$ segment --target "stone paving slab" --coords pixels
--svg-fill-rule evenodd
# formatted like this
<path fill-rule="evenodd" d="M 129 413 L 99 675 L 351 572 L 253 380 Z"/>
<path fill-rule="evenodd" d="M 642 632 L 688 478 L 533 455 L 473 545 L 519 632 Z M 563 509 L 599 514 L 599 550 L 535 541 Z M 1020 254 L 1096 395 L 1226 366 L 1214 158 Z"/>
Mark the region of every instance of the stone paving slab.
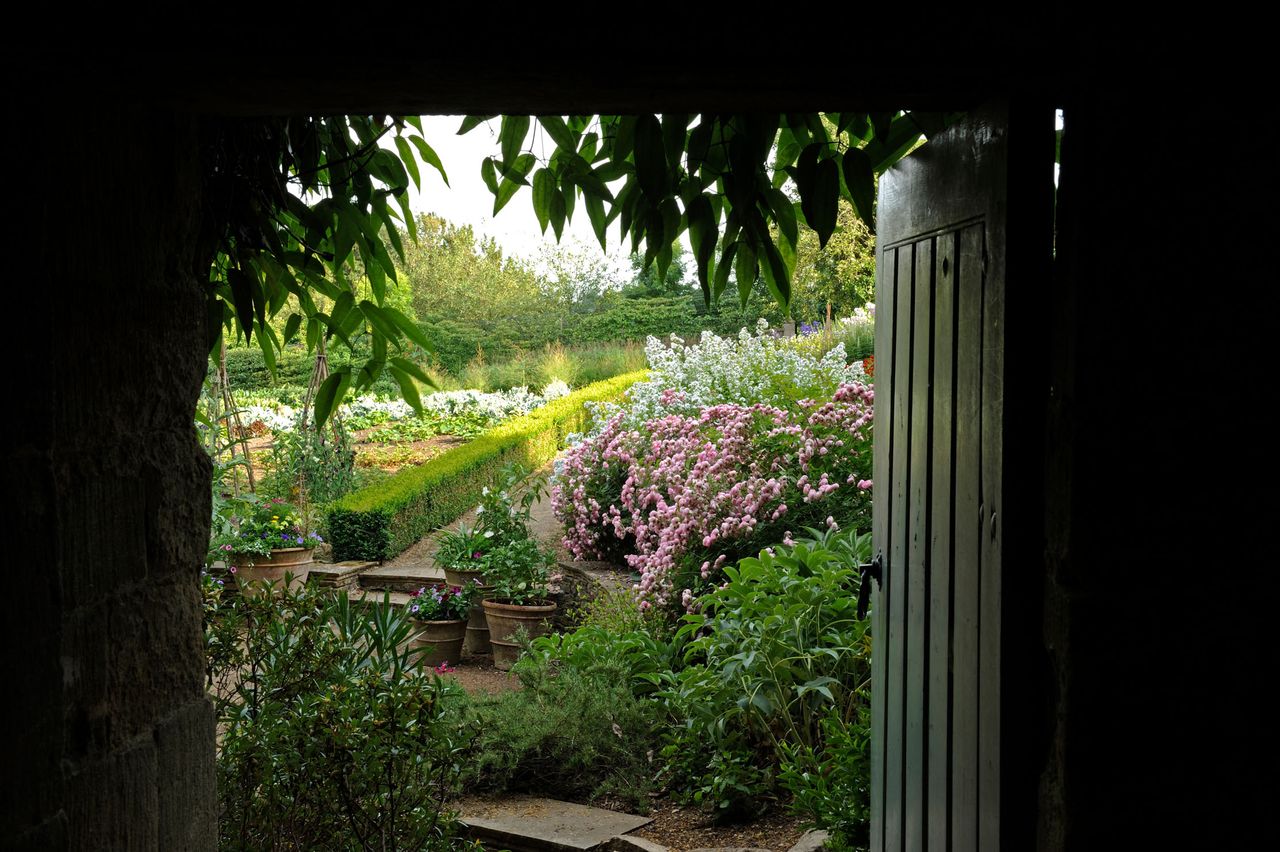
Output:
<path fill-rule="evenodd" d="M 565 852 L 590 850 L 605 844 L 613 837 L 636 829 L 651 822 L 651 818 L 553 800 L 528 797 L 514 797 L 508 800 L 490 803 L 462 813 L 461 821 L 473 838 L 489 849 L 508 849 L 512 852 Z"/>

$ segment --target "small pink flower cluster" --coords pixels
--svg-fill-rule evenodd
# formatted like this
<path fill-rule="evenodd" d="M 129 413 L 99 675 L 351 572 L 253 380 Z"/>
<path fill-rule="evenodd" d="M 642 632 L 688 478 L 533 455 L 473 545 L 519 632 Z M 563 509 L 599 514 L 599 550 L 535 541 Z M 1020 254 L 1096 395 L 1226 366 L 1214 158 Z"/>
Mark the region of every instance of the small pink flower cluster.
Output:
<path fill-rule="evenodd" d="M 622 414 L 611 419 L 601 433 L 569 450 L 552 497 L 554 513 L 566 528 L 565 546 L 577 558 L 623 559 L 641 575 L 636 589 L 642 609 L 680 602 L 688 610 L 695 592 L 687 587 L 675 597 L 675 577 L 705 585 L 724 562 L 780 540 L 781 522 L 793 528 L 821 524 L 836 528 L 835 514 L 854 521 L 870 507 L 871 432 L 874 390 L 861 384 L 845 384 L 828 403 L 802 402 L 795 411 L 767 405 L 721 404 L 702 409 L 698 415 L 665 414 L 632 429 L 625 426 Z"/>

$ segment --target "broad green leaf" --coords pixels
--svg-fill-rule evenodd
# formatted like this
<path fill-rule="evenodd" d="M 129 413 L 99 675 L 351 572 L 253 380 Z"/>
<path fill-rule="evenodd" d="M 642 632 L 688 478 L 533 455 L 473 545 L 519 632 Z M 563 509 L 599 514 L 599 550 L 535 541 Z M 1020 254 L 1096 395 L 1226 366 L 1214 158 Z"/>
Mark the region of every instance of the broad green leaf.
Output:
<path fill-rule="evenodd" d="M 508 115 L 502 117 L 499 135 L 502 159 L 505 164 L 511 164 L 516 160 L 522 150 L 526 136 L 530 126 L 530 117 L 523 115 Z"/>
<path fill-rule="evenodd" d="M 494 115 L 486 115 L 484 116 L 468 116 L 464 118 L 460 127 L 456 135 L 464 135 L 481 124 L 497 116 Z"/>
<path fill-rule="evenodd" d="M 564 193 L 558 188 L 554 190 L 551 200 L 550 211 L 550 221 L 558 243 L 562 235 L 567 213 L 567 206 Z"/>
<path fill-rule="evenodd" d="M 700 124 L 689 134 L 687 157 L 687 168 L 692 173 L 698 171 L 706 161 L 711 144 L 715 125 L 714 117 L 704 113 L 700 118 Z"/>
<path fill-rule="evenodd" d="M 625 160 L 633 153 L 635 140 L 637 116 L 620 116 L 617 122 L 613 143 L 612 158 L 615 162 Z"/>
<path fill-rule="evenodd" d="M 772 294 L 779 304 L 785 307 L 789 304 L 791 291 L 790 271 L 779 250 L 774 243 L 766 238 L 763 243 L 764 262 L 760 267 L 767 286 Z"/>
<path fill-rule="evenodd" d="M 815 169 L 812 191 L 814 200 L 806 214 L 809 224 L 818 235 L 820 248 L 824 248 L 835 228 L 838 212 L 838 203 L 841 187 L 840 169 L 834 158 L 819 161 Z"/>
<path fill-rule="evenodd" d="M 721 259 L 716 266 L 716 272 L 712 279 L 712 303 L 717 303 L 728 284 L 728 275 L 733 268 L 733 257 L 737 252 L 737 242 L 729 242 L 725 239 L 724 250 L 721 254 Z"/>
<path fill-rule="evenodd" d="M 643 114 L 636 117 L 635 122 L 634 160 L 640 187 L 651 203 L 657 203 L 665 193 L 668 176 L 668 171 L 661 126 L 656 118 L 651 114 Z"/>
<path fill-rule="evenodd" d="M 432 147 L 427 143 L 425 139 L 419 136 L 409 136 L 409 141 L 413 143 L 417 149 L 423 161 L 437 170 L 446 186 L 449 186 L 449 180 L 441 160 Z"/>
<path fill-rule="evenodd" d="M 542 168 L 533 174 L 532 186 L 533 208 L 540 227 L 541 233 L 545 234 L 551 216 L 552 200 L 557 191 L 555 176 L 547 168 Z"/>
<path fill-rule="evenodd" d="M 700 195 L 688 206 L 687 215 L 691 245 L 697 266 L 699 281 L 704 292 L 704 297 L 709 297 L 711 292 L 710 281 L 711 263 L 714 255 L 718 233 L 710 201 L 706 196 Z"/>
<path fill-rule="evenodd" d="M 607 251 L 606 239 L 607 233 L 606 216 L 602 199 L 597 196 L 588 194 L 584 196 L 584 203 L 592 229 L 601 245 L 602 251 Z"/>
<path fill-rule="evenodd" d="M 572 151 L 577 149 L 577 139 L 575 135 L 568 127 L 560 116 L 538 116 L 538 122 L 559 148 Z"/>
<path fill-rule="evenodd" d="M 400 332 L 394 321 L 387 315 L 381 307 L 368 300 L 362 300 L 359 304 L 360 309 L 369 323 L 379 335 L 388 341 L 399 342 Z"/>
<path fill-rule="evenodd" d="M 284 343 L 289 343 L 298 333 L 303 317 L 297 313 L 292 313 L 287 319 L 284 331 Z"/>
<path fill-rule="evenodd" d="M 736 274 L 738 291 L 741 304 L 745 307 L 749 299 L 754 284 L 758 275 L 758 267 L 755 247 L 745 240 L 740 240 L 737 244 L 737 248 L 734 260 L 734 269 Z"/>
<path fill-rule="evenodd" d="M 861 148 L 849 148 L 844 155 L 842 163 L 843 180 L 846 193 L 858 216 L 866 223 L 874 234 L 874 213 L 873 206 L 875 191 L 874 175 L 870 160 Z"/>
<path fill-rule="evenodd" d="M 482 162 L 481 172 L 482 180 L 492 193 L 496 195 L 498 191 L 498 184 L 497 180 L 495 162 L 492 157 L 486 157 Z"/>
<path fill-rule="evenodd" d="M 691 119 L 691 115 L 676 113 L 663 113 L 661 124 L 666 161 L 674 166 L 678 166 L 681 161 L 686 145 L 687 129 Z"/>
<path fill-rule="evenodd" d="M 272 342 L 263 331 L 264 328 L 270 328 L 268 324 L 257 324 L 259 347 L 263 354 L 264 359 L 270 375 L 274 381 L 276 377 L 276 371 L 275 348 L 272 344 Z"/>
<path fill-rule="evenodd" d="M 227 271 L 227 277 L 233 299 L 233 304 L 240 327 L 248 341 L 253 326 L 254 314 L 253 293 L 256 288 L 256 282 L 248 275 L 236 267 L 230 267 Z"/>
<path fill-rule="evenodd" d="M 396 308 L 383 306 L 382 311 L 385 316 L 390 319 L 399 330 L 407 337 L 426 352 L 435 352 L 434 347 L 430 340 L 420 327 L 409 317 Z"/>
<path fill-rule="evenodd" d="M 404 399 L 418 413 L 422 413 L 422 405 L 419 392 L 411 375 L 393 363 L 387 368 L 400 388 Z"/>
<path fill-rule="evenodd" d="M 316 426 L 317 430 L 323 427 L 331 414 L 341 403 L 351 382 L 350 368 L 346 367 L 333 372 L 321 385 L 317 392 L 314 405 Z"/>
<path fill-rule="evenodd" d="M 397 356 L 393 356 L 388 359 L 390 364 L 410 375 L 430 387 L 437 388 L 434 380 L 416 363 L 408 359 Z"/>

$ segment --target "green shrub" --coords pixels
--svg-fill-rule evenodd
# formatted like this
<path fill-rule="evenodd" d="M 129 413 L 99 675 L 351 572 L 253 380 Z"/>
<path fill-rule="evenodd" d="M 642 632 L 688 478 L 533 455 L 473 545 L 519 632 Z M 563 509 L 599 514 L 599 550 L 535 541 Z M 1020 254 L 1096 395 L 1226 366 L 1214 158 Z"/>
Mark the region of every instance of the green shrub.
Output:
<path fill-rule="evenodd" d="M 407 641 L 413 629 L 409 618 L 388 603 L 355 607 L 346 594 L 314 587 L 226 597 L 220 582 L 205 576 L 206 634 L 210 693 L 217 711 L 219 734 L 218 775 L 220 848 L 238 850 L 456 849 L 456 825 L 444 809 L 475 736 L 445 712 L 457 689 L 414 667 Z"/>
<path fill-rule="evenodd" d="M 641 371 L 590 385 L 520 417 L 499 424 L 471 442 L 449 450 L 423 464 L 403 471 L 343 498 L 330 508 L 328 529 L 336 560 L 382 560 L 396 555 L 433 530 L 452 521 L 478 502 L 483 487 L 495 478 L 504 466 L 514 461 L 534 468 L 553 458 L 569 434 L 583 430 L 587 417 L 584 402 L 616 401 L 629 387 L 645 376 Z"/>
<path fill-rule="evenodd" d="M 657 694 L 673 720 L 662 752 L 669 781 L 676 793 L 710 808 L 722 819 L 737 819 L 757 813 L 778 795 L 779 779 L 808 813 L 826 814 L 834 806 L 832 788 L 861 788 L 864 798 L 842 806 L 857 817 L 856 824 L 835 826 L 849 832 L 864 824 L 868 801 L 857 780 L 831 779 L 816 770 L 837 757 L 849 761 L 849 749 L 861 749 L 861 759 L 851 771 L 856 777 L 867 765 L 870 641 L 866 621 L 856 618 L 857 566 L 869 553 L 870 535 L 832 534 L 743 560 L 725 571 L 728 583 L 697 601 L 702 611 L 689 614 L 677 635 L 689 640 L 684 652 L 687 667 L 671 676 Z"/>
<path fill-rule="evenodd" d="M 635 694 L 629 686 L 633 676 L 632 660 L 623 653 L 612 652 L 618 638 L 596 630 L 577 637 L 543 637 L 513 668 L 525 688 L 474 702 L 467 712 L 481 731 L 476 757 L 462 781 L 471 789 L 528 791 L 570 799 L 593 799 L 607 795 L 642 813 L 648 811 L 656 766 L 652 761 L 656 748 L 660 706 Z"/>

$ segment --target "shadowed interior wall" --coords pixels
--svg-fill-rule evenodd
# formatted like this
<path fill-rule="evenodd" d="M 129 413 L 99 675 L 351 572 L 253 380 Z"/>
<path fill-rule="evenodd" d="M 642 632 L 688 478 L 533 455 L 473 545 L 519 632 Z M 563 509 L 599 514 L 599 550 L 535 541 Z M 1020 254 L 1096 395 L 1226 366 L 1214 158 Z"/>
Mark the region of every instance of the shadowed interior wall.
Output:
<path fill-rule="evenodd" d="M 8 141 L 11 199 L 21 199 L 22 262 L 9 269 L 34 296 L 23 318 L 11 317 L 10 364 L 18 407 L 6 414 L 5 472 L 12 564 L 24 566 L 20 596 L 6 608 L 3 653 L 11 723 L 6 729 L 1 836 L 12 849 L 201 849 L 215 846 L 212 708 L 203 691 L 204 664 L 198 582 L 210 514 L 210 465 L 194 434 L 191 416 L 203 377 L 205 297 L 191 262 L 199 207 L 199 177 L 193 121 L 105 102 L 70 114 L 47 103 L 29 115 L 42 138 Z"/>
<path fill-rule="evenodd" d="M 1268 444 L 1248 350 L 1264 338 L 1274 310 L 1255 304 L 1255 280 L 1267 272 L 1231 239 L 1256 229 L 1262 185 L 1274 188 L 1275 169 L 1243 159 L 1197 171 L 1192 192 L 1184 142 L 1159 132 L 1173 117 L 1197 110 L 1193 89 L 1126 91 L 1118 87 L 1106 94 L 1067 100 L 1059 198 L 1058 245 L 1051 314 L 1052 358 L 1048 403 L 1044 636 L 1053 671 L 1043 690 L 1051 724 L 1040 786 L 1039 849 L 1168 848 L 1249 848 L 1269 807 L 1256 777 L 1268 768 L 1256 751 L 1266 706 L 1258 654 L 1272 655 L 1267 627 L 1273 596 L 1272 559 L 1256 534 L 1275 525 L 1261 510 L 1274 500 L 1252 454 Z M 1146 127 L 1124 156 L 1117 156 L 1117 127 Z"/>

